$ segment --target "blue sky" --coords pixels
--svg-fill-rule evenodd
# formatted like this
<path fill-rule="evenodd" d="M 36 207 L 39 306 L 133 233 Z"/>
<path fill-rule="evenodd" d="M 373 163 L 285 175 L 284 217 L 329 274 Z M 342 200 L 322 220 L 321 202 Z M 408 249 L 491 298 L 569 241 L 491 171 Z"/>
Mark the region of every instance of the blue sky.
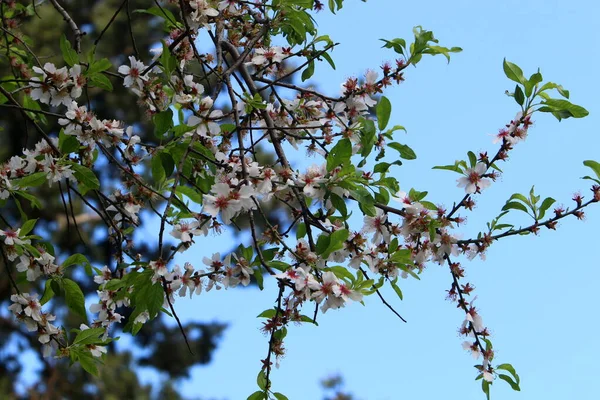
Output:
<path fill-rule="evenodd" d="M 431 1 L 419 6 L 416 2 L 347 0 L 344 8 L 335 17 L 324 11 L 316 16 L 320 32 L 341 43 L 333 53 L 338 70 L 319 64 L 311 83 L 329 94 L 337 94 L 340 82 L 394 58 L 394 52 L 381 48 L 380 38 L 411 38 L 415 24 L 434 31 L 441 45 L 463 47 L 447 66 L 444 57 L 425 57 L 415 70 L 412 66 L 406 73 L 406 82 L 385 92 L 394 107 L 390 124 L 404 124 L 409 134 L 398 132 L 396 139 L 411 146 L 419 157 L 394 171 L 403 189 L 429 190 L 428 200 L 450 206 L 465 193 L 456 186 L 456 173 L 432 170 L 433 165 L 450 164 L 465 157 L 467 150 L 495 152 L 491 136 L 514 116 L 519 106 L 503 92 L 515 88 L 502 71 L 503 57 L 521 66 L 528 77 L 540 66 L 544 79 L 559 83 L 571 92 L 571 100 L 591 111 L 587 119 L 556 121 L 551 115 L 538 115 L 526 141 L 518 145 L 509 162 L 502 165 L 503 177 L 477 198 L 477 209 L 466 215 L 469 224 L 459 229 L 465 239 L 484 229 L 513 192 L 527 192 L 534 183 L 539 194 L 556 198 L 557 203 L 572 207 L 571 195 L 578 189 L 589 198 L 589 182 L 578 179 L 588 173 L 581 160 L 600 160 L 598 102 L 594 97 L 600 85 L 594 73 L 600 60 L 597 50 L 600 34 L 596 27 L 600 7 L 592 1 Z M 592 383 L 596 377 L 595 357 L 600 356 L 600 346 L 594 337 L 599 325 L 595 319 L 600 272 L 597 268 L 597 227 L 600 222 L 600 210 L 591 207 L 585 221 L 563 220 L 557 232 L 543 230 L 540 235 L 505 239 L 489 248 L 486 261 L 466 262 L 468 280 L 476 286 L 477 303 L 486 325 L 491 329 L 497 363 L 512 362 L 521 377 L 521 393 L 514 392 L 501 381 L 493 385 L 493 399 L 597 399 Z M 463 351 L 457 330 L 464 317 L 445 297 L 451 278 L 446 268 L 431 264 L 419 280 L 400 281 L 405 296 L 402 303 L 388 290 L 387 296 L 409 322 L 401 323 L 374 297 L 365 299 L 366 307 L 356 304 L 319 316 L 320 326 L 291 326 L 286 340 L 287 354 L 273 375 L 273 388 L 293 399 L 321 399 L 320 380 L 330 374 L 343 374 L 347 388 L 362 399 L 483 399 L 470 355 Z M 243 399 L 256 389 L 255 377 L 267 352 L 268 340 L 259 330 L 261 324 L 255 315 L 272 306 L 276 296 L 274 280 L 268 280 L 263 293 L 254 288 L 206 293 L 191 300 L 178 299 L 176 305 L 181 317 L 188 320 L 226 322 L 230 324 L 210 365 L 193 368 L 192 378 L 180 383 L 185 395 L 213 398 Z M 178 261 L 195 260 L 198 265 L 207 248 L 229 250 L 232 239 L 225 235 L 182 256 Z M 516 212 L 506 220 L 518 226 L 529 222 Z"/>

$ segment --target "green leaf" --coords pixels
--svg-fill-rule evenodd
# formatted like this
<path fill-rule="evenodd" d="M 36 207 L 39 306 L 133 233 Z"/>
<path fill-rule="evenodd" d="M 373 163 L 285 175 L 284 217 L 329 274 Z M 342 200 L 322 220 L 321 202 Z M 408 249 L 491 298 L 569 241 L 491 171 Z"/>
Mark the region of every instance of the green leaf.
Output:
<path fill-rule="evenodd" d="M 514 81 L 518 83 L 525 84 L 526 80 L 520 67 L 513 63 L 509 62 L 504 59 L 503 64 L 503 68 L 506 75 L 509 79 Z"/>
<path fill-rule="evenodd" d="M 257 316 L 257 318 L 273 318 L 276 314 L 277 311 L 275 309 L 271 308 L 264 311 Z"/>
<path fill-rule="evenodd" d="M 463 161 L 456 161 L 454 165 L 436 166 L 432 167 L 432 169 L 447 170 L 453 171 L 459 173 L 463 174 L 463 168 L 461 168 L 461 163 L 464 164 L 466 169 L 466 163 Z"/>
<path fill-rule="evenodd" d="M 305 236 L 306 234 L 306 227 L 305 223 L 299 223 L 297 226 L 296 234 L 296 238 L 299 239 Z"/>
<path fill-rule="evenodd" d="M 102 343 L 104 341 L 100 338 L 105 332 L 105 328 L 100 327 L 98 328 L 92 328 L 81 330 L 77 335 L 74 340 L 72 344 L 75 345 L 77 344 L 82 345 Z"/>
<path fill-rule="evenodd" d="M 315 64 L 314 61 L 310 61 L 307 66 L 307 68 L 303 71 L 301 76 L 302 82 L 303 82 L 309 79 L 313 76 L 315 68 Z"/>
<path fill-rule="evenodd" d="M 592 160 L 585 160 L 583 163 L 584 165 L 592 169 L 598 179 L 600 179 L 600 163 L 597 162 Z"/>
<path fill-rule="evenodd" d="M 546 197 L 548 198 L 544 199 L 539 209 L 539 212 L 538 219 L 543 219 L 547 210 L 554 204 L 556 200 L 550 197 Z"/>
<path fill-rule="evenodd" d="M 264 280 L 262 272 L 260 265 L 258 268 L 254 269 L 254 274 L 253 274 L 257 284 L 260 290 L 264 290 Z M 260 259 L 259 261 L 257 256 L 257 263 L 260 263 Z"/>
<path fill-rule="evenodd" d="M 347 239 L 349 235 L 349 231 L 345 229 L 340 229 L 333 232 L 329 237 L 329 241 L 328 245 L 326 249 L 321 256 L 324 258 L 328 258 L 331 253 L 339 250 L 344 247 L 344 243 Z"/>
<path fill-rule="evenodd" d="M 335 64 L 331 56 L 326 52 L 322 52 L 320 56 L 324 58 L 332 68 L 333 69 L 335 70 L 336 68 Z"/>
<path fill-rule="evenodd" d="M 373 172 L 376 173 L 380 173 L 384 174 L 388 172 L 389 168 L 393 165 L 402 165 L 402 161 L 398 160 L 392 163 L 382 162 L 375 165 Z"/>
<path fill-rule="evenodd" d="M 162 47 L 163 49 L 160 58 L 160 62 L 164 69 L 166 75 L 170 77 L 173 73 L 177 66 L 177 61 L 175 57 L 171 53 L 165 41 L 162 41 Z"/>
<path fill-rule="evenodd" d="M 264 371 L 265 370 L 261 370 L 258 375 L 257 378 L 257 383 L 258 387 L 264 391 L 265 390 L 266 390 L 268 382 L 267 381 L 266 375 Z"/>
<path fill-rule="evenodd" d="M 138 296 L 136 296 L 136 300 L 143 296 L 147 309 L 151 318 L 154 318 L 158 313 L 162 307 L 164 300 L 164 293 L 162 285 L 158 282 L 154 284 L 151 283 L 142 287 Z"/>
<path fill-rule="evenodd" d="M 570 94 L 568 90 L 565 90 L 562 86 L 552 82 L 548 82 L 542 86 L 539 90 L 539 94 L 547 90 L 556 89 L 559 93 L 562 96 L 568 99 Z"/>
<path fill-rule="evenodd" d="M 95 376 L 98 376 L 97 362 L 95 358 L 88 352 L 84 352 L 80 354 L 79 355 L 78 360 L 83 369 L 87 372 Z"/>
<path fill-rule="evenodd" d="M 60 39 L 60 46 L 64 61 L 70 66 L 79 63 L 79 57 L 76 51 L 72 47 L 70 42 L 69 42 L 66 37 L 64 33 Z"/>
<path fill-rule="evenodd" d="M 412 160 L 417 158 L 416 154 L 414 152 L 409 146 L 401 144 L 396 142 L 393 142 L 388 144 L 389 147 L 399 152 L 401 158 L 409 160 Z"/>
<path fill-rule="evenodd" d="M 62 263 L 62 268 L 66 268 L 72 265 L 78 265 L 76 264 L 82 265 L 84 266 L 89 264 L 89 261 L 84 255 L 77 253 L 70 256 Z"/>
<path fill-rule="evenodd" d="M 482 379 L 482 390 L 486 395 L 486 399 L 489 400 L 490 400 L 490 383 L 484 379 Z"/>
<path fill-rule="evenodd" d="M 43 295 L 41 299 L 40 300 L 40 304 L 43 305 L 53 298 L 55 294 L 52 288 L 52 279 L 47 279 L 45 283 L 45 287 Z"/>
<path fill-rule="evenodd" d="M 498 377 L 503 380 L 507 382 L 511 387 L 514 391 L 520 391 L 520 389 L 519 385 L 515 382 L 513 380 L 510 376 L 503 374 L 498 374 Z"/>
<path fill-rule="evenodd" d="M 93 171 L 86 167 L 74 162 L 69 162 L 73 170 L 73 174 L 79 183 L 84 185 L 84 188 L 79 187 L 83 195 L 89 190 L 99 189 L 100 183 Z"/>
<path fill-rule="evenodd" d="M 273 394 L 276 399 L 277 400 L 288 400 L 288 397 L 287 397 L 281 393 L 277 392 L 273 393 Z"/>
<path fill-rule="evenodd" d="M 392 287 L 398 296 L 400 300 L 403 300 L 403 294 L 401 290 L 397 285 L 397 278 L 392 281 L 390 281 L 390 283 Z"/>
<path fill-rule="evenodd" d="M 505 370 L 512 374 L 517 384 L 521 383 L 520 382 L 520 378 L 513 366 L 510 364 L 507 363 L 503 364 L 497 365 L 495 369 L 500 370 Z"/>
<path fill-rule="evenodd" d="M 528 211 L 525 205 L 521 204 L 523 203 L 509 201 L 503 206 L 502 211 L 508 210 L 511 209 L 515 209 L 523 211 L 527 213 Z"/>
<path fill-rule="evenodd" d="M 267 262 L 267 265 L 271 268 L 278 269 L 276 270 L 282 271 L 286 271 L 290 266 L 289 264 L 281 261 L 273 260 L 275 261 L 271 261 Z"/>
<path fill-rule="evenodd" d="M 379 102 L 376 107 L 376 112 L 378 127 L 380 131 L 384 130 L 388 124 L 391 113 L 391 104 L 389 100 L 384 96 L 382 96 Z"/>
<path fill-rule="evenodd" d="M 469 151 L 467 154 L 469 159 L 470 165 L 472 167 L 474 167 L 477 163 L 477 158 L 475 154 L 473 152 Z"/>
<path fill-rule="evenodd" d="M 91 64 L 86 72 L 86 75 L 91 75 L 102 72 L 111 68 L 112 64 L 107 58 L 103 58 L 103 59 L 96 61 Z"/>
<path fill-rule="evenodd" d="M 534 87 L 540 83 L 541 83 L 543 79 L 541 73 L 539 71 L 531 75 L 530 79 L 526 82 L 525 87 L 525 94 L 527 97 L 531 96 Z"/>
<path fill-rule="evenodd" d="M 36 187 L 41 185 L 47 181 L 46 174 L 45 172 L 37 172 L 30 175 L 11 181 L 14 185 L 20 188 Z"/>
<path fill-rule="evenodd" d="M 352 155 L 352 145 L 349 139 L 342 139 L 332 148 L 327 157 L 327 171 L 330 172 L 335 168 L 349 163 Z"/>
<path fill-rule="evenodd" d="M 153 180 L 159 185 L 166 179 L 166 173 L 164 168 L 160 157 L 155 155 L 151 160 L 151 168 Z"/>
<path fill-rule="evenodd" d="M 576 118 L 581 118 L 585 117 L 590 114 L 586 109 L 580 106 L 573 104 L 567 100 L 557 99 L 547 99 L 540 103 L 549 107 L 555 111 L 561 113 L 561 118 L 567 118 L 571 117 Z M 542 110 L 540 107 L 540 111 Z"/>
<path fill-rule="evenodd" d="M 59 139 L 58 146 L 62 153 L 67 154 L 76 152 L 80 149 L 80 144 L 76 137 L 70 135 L 66 135 L 62 129 L 61 129 L 59 133 Z"/>
<path fill-rule="evenodd" d="M 186 196 L 187 197 L 193 202 L 197 204 L 202 204 L 203 200 L 203 198 L 202 193 L 198 193 L 200 192 L 194 188 L 188 186 L 182 185 L 178 185 L 176 191 L 176 192 Z"/>
<path fill-rule="evenodd" d="M 41 209 L 42 205 L 38 198 L 24 191 L 15 191 L 12 193 L 20 196 L 30 201 L 30 205 L 34 208 Z M 17 200 L 16 202 L 17 206 L 19 203 Z"/>
<path fill-rule="evenodd" d="M 514 94 L 515 101 L 520 105 L 523 105 L 525 98 L 523 91 L 519 85 L 516 85 L 515 91 Z"/>
<path fill-rule="evenodd" d="M 389 41 L 384 39 L 379 40 L 385 42 L 385 46 L 381 46 L 384 48 L 388 48 L 393 49 L 396 53 L 404 55 L 404 54 L 406 47 L 406 41 L 403 39 L 399 38 L 395 38 L 395 39 Z"/>
<path fill-rule="evenodd" d="M 376 131 L 374 122 L 371 120 L 365 120 L 361 120 L 363 127 L 360 131 L 360 138 L 362 147 L 361 150 L 361 156 L 366 157 L 370 154 L 376 141 Z"/>
<path fill-rule="evenodd" d="M 265 391 L 257 391 L 248 396 L 247 400 L 266 400 L 267 398 L 264 392 Z"/>
<path fill-rule="evenodd" d="M 37 219 L 30 219 L 32 220 L 28 220 L 22 224 L 22 225 L 19 232 L 19 236 L 25 236 L 32 231 L 35 226 Z"/>
<path fill-rule="evenodd" d="M 74 312 L 80 316 L 85 320 L 87 320 L 87 316 L 85 308 L 85 299 L 82 291 L 78 284 L 70 279 L 64 278 L 62 281 L 65 294 L 65 298 L 67 306 Z"/>
<path fill-rule="evenodd" d="M 355 282 L 355 278 L 353 274 L 345 268 L 341 266 L 334 266 L 327 269 L 332 272 L 333 272 L 336 277 L 340 279 L 346 279 L 351 282 Z"/>
<path fill-rule="evenodd" d="M 330 194 L 330 200 L 334 208 L 339 211 L 342 216 L 342 217 L 346 218 L 348 215 L 348 213 L 345 201 L 338 195 L 332 192 Z"/>
<path fill-rule="evenodd" d="M 173 125 L 173 111 L 169 108 L 164 111 L 157 113 L 152 118 L 155 125 L 154 133 L 156 137 L 161 138 Z"/>
<path fill-rule="evenodd" d="M 113 90 L 113 86 L 111 82 L 108 78 L 108 77 L 101 73 L 98 73 L 88 76 L 89 81 L 91 85 L 107 91 L 112 92 Z"/>
<path fill-rule="evenodd" d="M 138 9 L 133 12 L 139 13 L 143 13 L 153 15 L 165 19 L 166 26 L 167 28 L 176 27 L 180 27 L 181 24 L 179 23 L 172 12 L 167 9 L 163 7 L 158 7 L 154 6 L 147 9 Z"/>

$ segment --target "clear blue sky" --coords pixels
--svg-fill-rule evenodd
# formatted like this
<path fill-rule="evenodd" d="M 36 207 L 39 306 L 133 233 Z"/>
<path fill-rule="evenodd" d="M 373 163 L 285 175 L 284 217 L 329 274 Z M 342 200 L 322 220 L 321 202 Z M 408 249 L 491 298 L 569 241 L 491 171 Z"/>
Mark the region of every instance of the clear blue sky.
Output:
<path fill-rule="evenodd" d="M 513 192 L 527 192 L 533 183 L 538 193 L 571 207 L 570 197 L 579 189 L 588 198 L 589 183 L 578 178 L 588 173 L 581 160 L 600 158 L 598 82 L 597 78 L 600 6 L 593 1 L 430 1 L 423 4 L 405 1 L 348 1 L 336 17 L 325 11 L 316 16 L 320 31 L 342 44 L 332 53 L 338 68 L 335 72 L 326 65 L 318 65 L 313 81 L 322 90 L 336 95 L 344 78 L 361 74 L 368 68 L 378 68 L 384 60 L 393 60 L 394 53 L 381 47 L 379 38 L 412 37 L 411 28 L 417 24 L 433 31 L 442 45 L 463 47 L 447 66 L 443 57 L 424 58 L 417 68 L 408 69 L 405 83 L 384 93 L 394 104 L 390 123 L 405 125 L 409 134 L 398 133 L 398 139 L 412 147 L 419 157 L 396 170 L 402 189 L 428 190 L 431 201 L 449 206 L 465 193 L 456 186 L 457 174 L 431 170 L 434 165 L 448 164 L 465 157 L 467 150 L 495 152 L 491 136 L 517 113 L 517 104 L 503 92 L 514 87 L 502 72 L 503 57 L 520 65 L 528 76 L 540 67 L 545 80 L 555 81 L 571 91 L 571 100 L 589 109 L 588 119 L 558 122 L 550 115 L 537 115 L 528 139 L 514 151 L 501 179 L 479 197 L 475 211 L 467 214 L 469 224 L 461 230 L 466 238 L 485 228 Z M 509 238 L 490 247 L 486 262 L 465 263 L 469 281 L 476 285 L 477 302 L 485 323 L 492 330 L 497 363 L 511 362 L 520 374 L 522 393 L 514 392 L 503 382 L 494 383 L 492 395 L 494 399 L 597 399 L 595 358 L 600 355 L 600 346 L 596 340 L 599 272 L 596 252 L 600 210 L 591 208 L 584 223 L 571 218 L 561 223 L 557 232 L 543 230 L 539 236 Z M 463 351 L 457 330 L 464 317 L 444 296 L 451 279 L 447 269 L 432 264 L 418 280 L 401 281 L 405 301 L 399 302 L 391 292 L 387 294 L 409 323 L 401 323 L 374 297 L 366 299 L 366 307 L 357 304 L 319 316 L 320 326 L 291 326 L 286 340 L 287 354 L 273 375 L 273 388 L 292 399 L 321 399 L 320 380 L 330 374 L 342 373 L 349 389 L 362 399 L 483 399 L 470 355 Z M 264 292 L 253 289 L 212 292 L 190 300 L 178 300 L 176 305 L 181 317 L 201 321 L 223 321 L 230 324 L 210 365 L 194 368 L 192 378 L 180 383 L 185 395 L 224 399 L 244 399 L 256 389 L 255 378 L 268 345 L 255 316 L 272 305 L 276 296 L 270 279 Z M 225 236 L 184 256 L 199 265 L 205 248 L 230 249 L 230 237 Z M 515 213 L 509 220 L 518 226 L 529 222 Z"/>

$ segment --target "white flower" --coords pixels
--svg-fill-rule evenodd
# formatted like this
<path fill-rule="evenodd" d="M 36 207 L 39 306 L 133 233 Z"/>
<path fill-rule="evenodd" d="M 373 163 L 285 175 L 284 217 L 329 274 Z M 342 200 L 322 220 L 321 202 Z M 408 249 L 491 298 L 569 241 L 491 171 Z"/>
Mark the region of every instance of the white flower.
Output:
<path fill-rule="evenodd" d="M 192 237 L 200 235 L 207 233 L 202 229 L 199 228 L 200 224 L 197 220 L 192 222 L 182 222 L 179 224 L 174 225 L 174 229 L 169 233 L 174 237 L 180 240 L 184 243 L 192 242 Z"/>
<path fill-rule="evenodd" d="M 26 255 L 21 255 L 19 263 L 17 263 L 16 267 L 17 271 L 22 272 L 26 272 L 26 276 L 28 281 L 35 281 L 38 277 L 42 275 L 42 272 L 35 260 L 30 257 Z"/>
<path fill-rule="evenodd" d="M 488 179 L 482 178 L 482 175 L 486 173 L 487 167 L 484 163 L 477 163 L 474 168 L 469 168 L 464 171 L 465 176 L 458 179 L 457 182 L 458 182 L 457 186 L 465 188 L 466 193 L 470 194 L 477 193 L 491 185 L 491 181 Z"/>
<path fill-rule="evenodd" d="M 87 346 L 91 353 L 94 357 L 101 357 L 103 353 L 104 354 L 107 353 L 107 350 L 105 346 L 91 345 L 87 345 Z"/>
<path fill-rule="evenodd" d="M 220 213 L 223 224 L 230 224 L 231 220 L 241 208 L 240 200 L 235 200 L 232 196 L 232 191 L 228 184 L 224 183 L 217 183 L 210 189 L 216 195 L 209 195 L 207 194 L 203 195 L 203 210 L 214 217 L 215 217 Z"/>
<path fill-rule="evenodd" d="M 168 272 L 168 270 L 166 264 L 163 260 L 160 259 L 156 261 L 151 261 L 149 264 L 150 268 L 154 270 L 156 275 L 161 276 L 165 276 Z"/>
<path fill-rule="evenodd" d="M 202 20 L 207 17 L 215 17 L 219 15 L 219 11 L 211 7 L 206 0 L 191 0 L 190 5 L 195 11 L 192 12 L 190 16 L 193 21 L 198 22 Z"/>
<path fill-rule="evenodd" d="M 149 317 L 150 317 L 148 311 L 145 311 L 141 313 L 134 319 L 134 324 L 137 323 L 141 323 L 143 324 L 148 321 Z"/>
<path fill-rule="evenodd" d="M 81 70 L 81 65 L 75 64 L 69 71 L 72 80 L 73 86 L 70 92 L 70 96 L 75 99 L 81 96 L 82 92 L 82 89 L 86 82 L 86 78 L 82 75 Z"/>
<path fill-rule="evenodd" d="M 105 265 L 101 270 L 101 275 L 96 275 L 94 278 L 94 282 L 98 284 L 99 285 L 101 285 L 108 281 L 112 279 L 112 273 L 110 269 Z"/>
<path fill-rule="evenodd" d="M 0 236 L 4 236 L 4 243 L 8 246 L 18 245 L 29 244 L 31 243 L 29 239 L 24 240 L 19 237 L 20 235 L 20 228 L 15 231 L 8 229 L 6 230 L 0 230 Z"/>
<path fill-rule="evenodd" d="M 253 57 L 250 63 L 258 66 L 265 65 L 272 63 L 281 63 L 285 57 L 282 48 L 278 46 L 274 47 L 271 47 L 267 49 L 261 48 L 256 49 Z"/>
<path fill-rule="evenodd" d="M 236 4 L 237 4 L 239 0 L 222 0 L 221 2 L 220 0 L 218 7 L 219 11 L 222 11 L 226 9 L 231 14 L 237 14 L 238 9 L 237 11 Z"/>
<path fill-rule="evenodd" d="M 371 241 L 375 244 L 379 244 L 383 239 L 386 243 L 390 241 L 391 234 L 387 226 L 385 225 L 387 220 L 387 215 L 381 209 L 377 209 L 375 217 L 364 216 L 364 223 L 363 232 L 366 233 L 375 232 L 375 233 Z"/>
<path fill-rule="evenodd" d="M 331 296 L 335 294 L 335 292 L 339 290 L 337 278 L 333 272 L 329 271 L 322 274 L 322 284 L 316 281 L 308 283 L 309 287 L 315 291 L 311 296 L 319 303 L 327 296 Z"/>
<path fill-rule="evenodd" d="M 148 79 L 148 75 L 141 75 L 146 68 L 143 62 L 136 60 L 136 58 L 132 56 L 129 56 L 130 66 L 123 65 L 118 68 L 118 72 L 125 75 L 124 82 L 124 87 L 129 87 L 136 86 L 141 89 L 143 86 L 143 82 Z"/>
<path fill-rule="evenodd" d="M 73 172 L 68 165 L 57 164 L 55 159 L 49 154 L 45 154 L 44 158 L 41 162 L 43 169 L 47 174 L 47 178 L 49 181 L 49 186 L 52 182 L 56 183 L 64 178 L 74 181 Z"/>

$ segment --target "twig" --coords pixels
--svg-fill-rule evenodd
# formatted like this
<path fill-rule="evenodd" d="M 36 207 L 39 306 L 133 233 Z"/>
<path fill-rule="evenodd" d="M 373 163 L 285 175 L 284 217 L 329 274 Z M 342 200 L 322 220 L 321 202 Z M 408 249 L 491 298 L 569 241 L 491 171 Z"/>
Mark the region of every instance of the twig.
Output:
<path fill-rule="evenodd" d="M 73 32 L 75 36 L 74 40 L 75 44 L 75 49 L 77 53 L 81 53 L 81 37 L 86 33 L 82 33 L 75 22 L 65 9 L 55 0 L 50 0 L 54 7 L 63 17 L 63 18 L 68 24 L 70 28 Z"/>

